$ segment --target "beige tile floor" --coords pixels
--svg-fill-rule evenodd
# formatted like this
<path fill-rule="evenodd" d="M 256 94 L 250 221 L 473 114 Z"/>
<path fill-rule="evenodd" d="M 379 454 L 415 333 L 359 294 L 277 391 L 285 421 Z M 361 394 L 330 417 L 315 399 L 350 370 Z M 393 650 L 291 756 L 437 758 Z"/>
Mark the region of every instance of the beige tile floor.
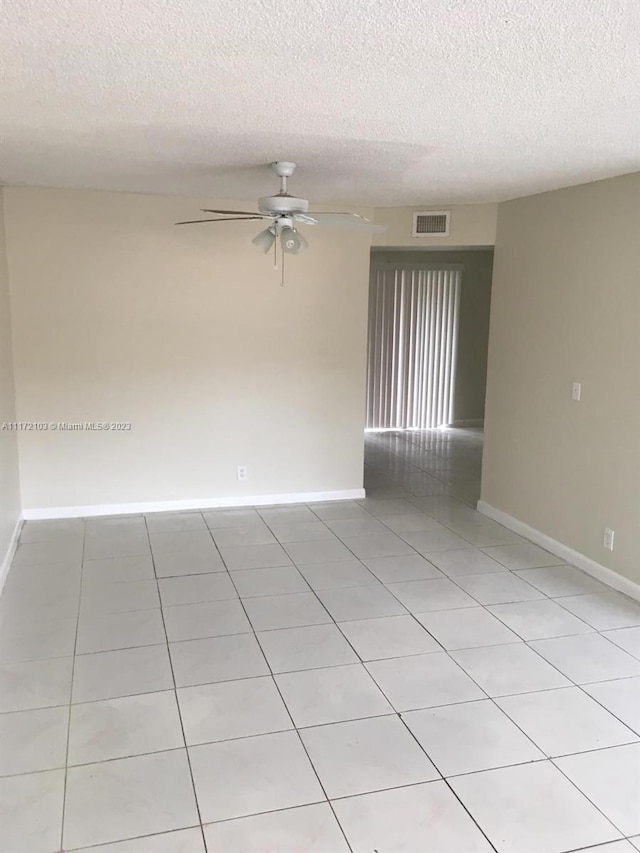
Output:
<path fill-rule="evenodd" d="M 439 430 L 368 435 L 365 501 L 49 522 L 27 522 L 0 604 L 1 853 L 45 853 L 90 849 L 107 853 L 440 853 L 562 853 L 587 849 L 596 853 L 631 853 L 640 849 L 640 606 L 475 512 L 483 437 L 480 430 Z"/>

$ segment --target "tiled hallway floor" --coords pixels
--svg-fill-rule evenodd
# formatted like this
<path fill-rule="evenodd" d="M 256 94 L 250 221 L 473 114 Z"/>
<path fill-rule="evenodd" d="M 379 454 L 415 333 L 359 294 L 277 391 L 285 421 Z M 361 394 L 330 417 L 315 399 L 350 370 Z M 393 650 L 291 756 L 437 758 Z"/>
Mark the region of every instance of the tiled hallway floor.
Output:
<path fill-rule="evenodd" d="M 560 853 L 588 848 L 595 853 L 632 853 L 640 849 L 640 606 L 475 512 L 482 433 L 448 430 L 422 434 L 378 434 L 368 439 L 366 501 L 314 505 L 27 523 L 1 600 L 1 853 L 48 853 L 97 847 L 103 853 L 454 853 Z"/>

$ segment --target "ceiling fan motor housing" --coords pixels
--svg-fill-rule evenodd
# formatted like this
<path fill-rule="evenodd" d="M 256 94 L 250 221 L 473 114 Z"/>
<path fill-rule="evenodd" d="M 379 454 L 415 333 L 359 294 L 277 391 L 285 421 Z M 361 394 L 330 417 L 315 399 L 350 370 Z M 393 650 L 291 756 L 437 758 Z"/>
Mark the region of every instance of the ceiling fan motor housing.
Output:
<path fill-rule="evenodd" d="M 273 195 L 275 196 L 264 197 L 259 199 L 258 204 L 259 211 L 262 213 L 279 215 L 297 213 L 307 213 L 309 208 L 309 200 L 294 197 L 289 195 Z"/>

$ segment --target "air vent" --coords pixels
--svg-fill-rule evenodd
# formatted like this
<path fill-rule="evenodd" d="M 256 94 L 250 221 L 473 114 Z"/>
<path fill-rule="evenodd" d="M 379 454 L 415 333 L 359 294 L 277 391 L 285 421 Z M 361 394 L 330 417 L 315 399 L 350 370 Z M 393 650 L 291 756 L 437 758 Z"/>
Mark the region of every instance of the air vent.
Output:
<path fill-rule="evenodd" d="M 450 211 L 424 211 L 413 213 L 413 237 L 428 236 L 449 236 L 450 220 Z"/>

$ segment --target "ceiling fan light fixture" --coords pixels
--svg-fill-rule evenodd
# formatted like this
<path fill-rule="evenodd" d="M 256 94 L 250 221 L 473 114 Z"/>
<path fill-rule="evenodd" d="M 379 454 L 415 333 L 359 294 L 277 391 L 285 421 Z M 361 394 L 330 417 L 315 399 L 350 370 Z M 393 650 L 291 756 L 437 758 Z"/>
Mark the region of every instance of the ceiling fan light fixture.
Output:
<path fill-rule="evenodd" d="M 284 226 L 281 230 L 280 239 L 283 252 L 290 254 L 298 254 L 308 248 L 308 243 L 302 235 L 297 230 L 290 226 Z"/>
<path fill-rule="evenodd" d="M 260 232 L 252 239 L 252 243 L 266 254 L 272 247 L 275 241 L 275 230 L 273 226 L 270 227 Z"/>

